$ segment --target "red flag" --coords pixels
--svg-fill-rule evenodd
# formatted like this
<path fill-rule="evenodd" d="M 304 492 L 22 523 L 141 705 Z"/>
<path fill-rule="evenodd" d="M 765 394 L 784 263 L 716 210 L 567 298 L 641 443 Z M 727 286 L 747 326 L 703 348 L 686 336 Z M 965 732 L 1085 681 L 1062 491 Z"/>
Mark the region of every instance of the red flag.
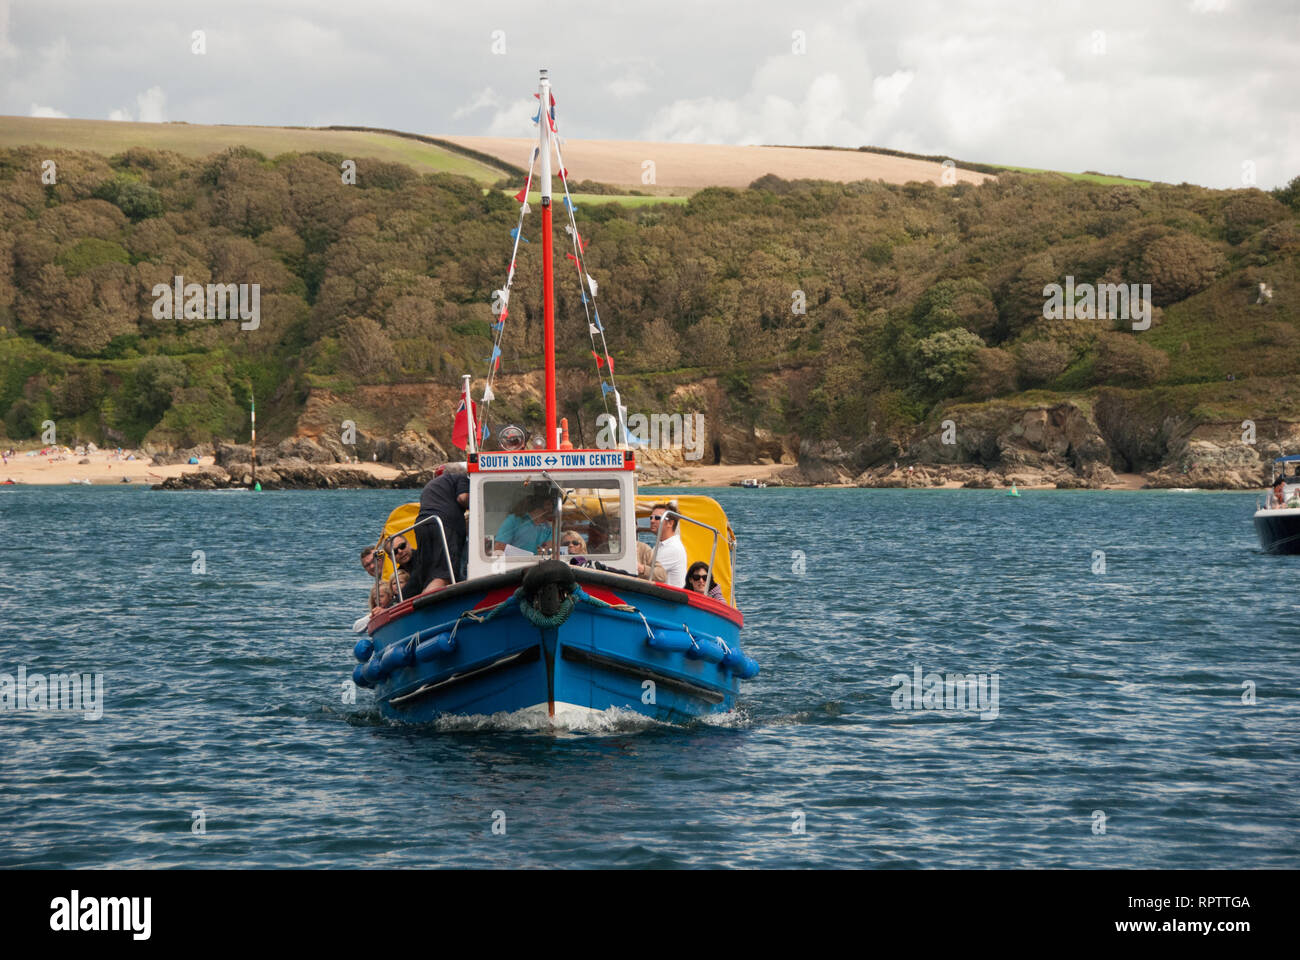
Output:
<path fill-rule="evenodd" d="M 514 197 L 518 202 L 523 203 L 526 201 L 527 191 L 527 186 L 525 185 Z"/>
<path fill-rule="evenodd" d="M 613 357 L 607 354 L 606 359 L 608 363 L 611 374 L 613 374 L 614 370 L 614 362 Z"/>
<path fill-rule="evenodd" d="M 595 351 L 591 351 L 593 357 L 595 358 L 598 368 L 599 369 L 603 367 L 604 361 L 602 357 L 597 353 Z"/>
<path fill-rule="evenodd" d="M 452 437 L 453 445 L 460 449 L 467 449 L 469 436 L 469 429 L 464 398 L 462 397 L 455 414 Z M 478 421 L 478 415 L 477 404 L 471 404 L 476 424 Z"/>

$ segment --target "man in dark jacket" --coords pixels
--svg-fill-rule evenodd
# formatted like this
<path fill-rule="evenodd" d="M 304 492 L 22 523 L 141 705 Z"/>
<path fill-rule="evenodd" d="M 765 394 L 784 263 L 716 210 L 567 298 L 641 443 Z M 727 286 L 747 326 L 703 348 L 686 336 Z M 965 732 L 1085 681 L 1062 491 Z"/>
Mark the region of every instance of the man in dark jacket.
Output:
<path fill-rule="evenodd" d="M 425 486 L 421 492 L 416 534 L 420 545 L 411 567 L 412 582 L 407 593 L 430 593 L 448 586 L 452 579 L 452 570 L 459 570 L 468 531 L 465 516 L 469 501 L 469 477 L 463 470 L 449 466 L 439 468 L 438 473 Z M 451 558 L 444 556 L 442 537 L 436 521 L 421 522 L 436 516 L 441 520 Z"/>

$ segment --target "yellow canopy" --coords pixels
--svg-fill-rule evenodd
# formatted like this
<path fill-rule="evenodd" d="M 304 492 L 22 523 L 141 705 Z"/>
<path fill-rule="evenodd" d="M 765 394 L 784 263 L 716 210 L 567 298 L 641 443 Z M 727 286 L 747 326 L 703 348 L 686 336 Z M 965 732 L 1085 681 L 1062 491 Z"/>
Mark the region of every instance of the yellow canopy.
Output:
<path fill-rule="evenodd" d="M 413 525 L 418 515 L 419 503 L 414 502 L 401 505 L 392 511 L 386 521 L 376 546 L 381 545 L 387 538 Z M 383 579 L 387 580 L 393 576 L 393 570 L 392 565 L 387 553 L 384 553 Z M 415 531 L 410 531 L 402 535 L 414 549 L 418 549 L 418 542 Z"/>
<path fill-rule="evenodd" d="M 684 516 L 708 525 L 719 531 L 716 555 L 711 573 L 725 598 L 731 598 L 732 570 L 732 547 L 734 536 L 725 513 L 719 504 L 710 497 L 699 495 L 651 496 L 637 495 L 636 500 L 636 515 L 638 519 L 649 517 L 655 505 L 664 502 L 675 504 L 676 511 Z M 712 531 L 688 522 L 680 522 L 679 530 L 689 563 L 710 561 L 714 538 Z M 379 542 L 413 525 L 418 515 L 419 503 L 408 503 L 395 508 L 386 520 Z M 393 573 L 391 563 L 385 553 L 383 576 L 387 580 Z M 404 534 L 415 549 L 419 546 L 414 530 Z M 585 505 L 594 511 L 599 509 L 594 498 L 582 498 L 593 502 Z"/>
<path fill-rule="evenodd" d="M 682 515 L 718 529 L 717 550 L 711 575 L 726 599 L 730 600 L 732 579 L 732 547 L 734 536 L 725 513 L 719 504 L 710 497 L 698 495 L 648 496 L 637 495 L 637 518 L 649 517 L 654 506 L 661 503 L 675 504 L 675 510 Z M 713 531 L 685 521 L 679 523 L 678 530 L 687 553 L 688 565 L 698 561 L 709 563 L 714 541 Z"/>

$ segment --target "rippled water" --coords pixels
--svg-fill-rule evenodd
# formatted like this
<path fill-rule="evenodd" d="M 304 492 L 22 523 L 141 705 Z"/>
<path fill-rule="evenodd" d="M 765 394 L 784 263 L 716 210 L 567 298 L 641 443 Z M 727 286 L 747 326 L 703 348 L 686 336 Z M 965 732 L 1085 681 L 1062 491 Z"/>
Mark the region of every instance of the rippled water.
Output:
<path fill-rule="evenodd" d="M 380 721 L 365 690 L 345 704 L 342 687 L 352 668 L 350 623 L 363 611 L 367 584 L 356 555 L 402 492 L 163 493 L 123 487 L 0 490 L 0 671 L 104 673 L 104 717 L 29 711 L 0 712 L 0 866 L 499 866 L 1300 867 L 1300 558 L 1260 555 L 1249 520 L 1255 500 L 1246 494 L 1028 492 L 1017 501 L 994 491 L 716 490 L 740 537 L 738 595 L 746 615 L 745 645 L 764 671 L 743 688 L 742 710 L 724 722 L 671 728 L 612 715 L 588 731 L 508 731 L 483 720 L 412 729 Z M 892 676 L 924 672 L 998 675 L 997 718 L 938 710 L 894 710 Z M 192 574 L 194 550 L 204 550 L 207 574 Z"/>

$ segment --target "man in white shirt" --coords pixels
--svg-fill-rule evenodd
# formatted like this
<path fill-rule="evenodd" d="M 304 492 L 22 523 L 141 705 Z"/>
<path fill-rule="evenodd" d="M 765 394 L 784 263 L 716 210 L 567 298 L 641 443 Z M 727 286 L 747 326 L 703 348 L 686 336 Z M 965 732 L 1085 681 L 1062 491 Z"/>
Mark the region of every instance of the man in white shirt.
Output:
<path fill-rule="evenodd" d="M 659 542 L 658 546 L 657 563 L 663 567 L 667 577 L 666 581 L 668 585 L 684 588 L 688 565 L 687 554 L 678 532 L 676 518 L 664 515 L 673 508 L 668 503 L 659 503 L 652 508 L 651 521 L 651 531 Z"/>

